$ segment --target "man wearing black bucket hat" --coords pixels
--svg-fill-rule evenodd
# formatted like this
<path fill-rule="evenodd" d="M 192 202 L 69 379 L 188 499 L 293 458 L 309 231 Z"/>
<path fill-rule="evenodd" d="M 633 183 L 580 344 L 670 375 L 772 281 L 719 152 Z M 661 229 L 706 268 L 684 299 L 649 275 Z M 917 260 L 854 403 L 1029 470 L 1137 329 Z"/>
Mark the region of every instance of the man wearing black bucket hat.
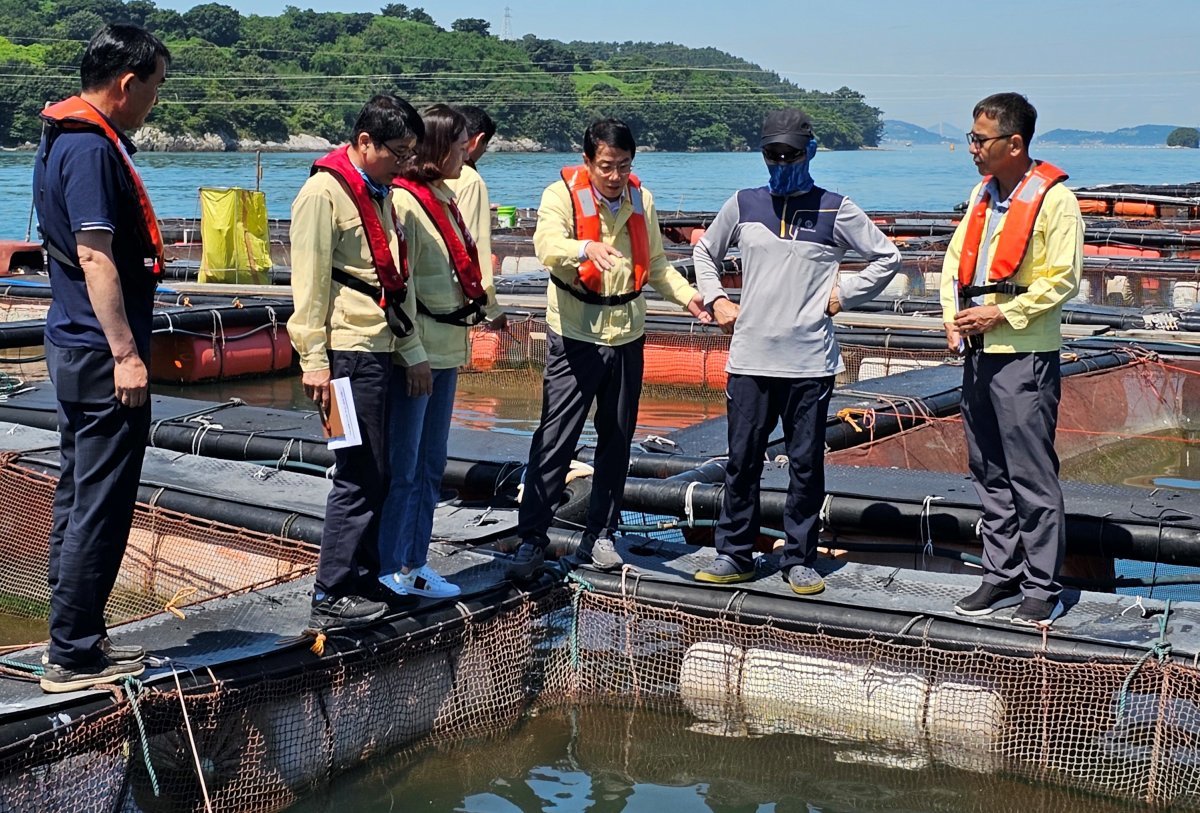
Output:
<path fill-rule="evenodd" d="M 1048 163 L 1032 160 L 1027 149 L 1035 129 L 1036 111 L 1024 96 L 1000 92 L 976 104 L 972 129 L 967 135 L 969 152 L 983 180 L 973 190 L 970 210 L 957 229 L 945 255 L 940 289 L 948 347 L 965 353 L 961 409 L 968 447 L 968 464 L 982 504 L 983 576 L 980 588 L 956 602 L 956 613 L 978 617 L 1018 603 L 1012 621 L 1036 626 L 1050 624 L 1062 610 L 1058 573 L 1065 551 L 1064 505 L 1054 444 L 1060 389 L 1061 308 L 1079 290 L 1084 228 L 1077 200 L 1064 184 L 1066 174 Z"/>
<path fill-rule="evenodd" d="M 790 470 L 784 523 L 787 538 L 781 562 L 782 573 L 795 594 L 806 595 L 822 592 L 825 582 L 815 569 L 819 510 L 824 494 L 824 445 L 826 416 L 836 374 L 844 369 L 833 328 L 832 315 L 872 299 L 890 282 L 900 265 L 900 253 L 855 203 L 815 185 L 808 169 L 817 149 L 811 119 L 798 109 L 773 110 L 764 121 L 760 145 L 770 178 L 767 186 L 741 190 L 727 201 L 693 252 L 698 288 L 721 328 L 732 336 L 727 367 L 728 459 L 722 507 L 716 531 L 717 558 L 694 576 L 698 581 L 725 584 L 751 580 L 755 575 L 753 548 L 760 526 L 759 487 L 769 435 L 781 418 Z M 733 244 L 741 247 L 742 277 L 740 303 L 733 303 L 721 285 L 720 268 L 727 251 Z M 839 261 L 851 249 L 869 263 L 862 271 L 839 279 Z"/>

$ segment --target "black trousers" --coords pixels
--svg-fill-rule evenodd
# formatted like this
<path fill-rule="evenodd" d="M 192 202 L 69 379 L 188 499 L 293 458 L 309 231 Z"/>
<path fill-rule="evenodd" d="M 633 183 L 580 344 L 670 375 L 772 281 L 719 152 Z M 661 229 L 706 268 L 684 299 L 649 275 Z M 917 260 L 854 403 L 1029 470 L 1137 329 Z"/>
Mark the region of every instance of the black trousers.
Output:
<path fill-rule="evenodd" d="M 380 573 L 379 532 L 382 507 L 389 489 L 390 471 L 387 419 L 387 394 L 393 366 L 390 354 L 330 350 L 331 378 L 349 377 L 362 441 L 360 446 L 334 450 L 335 468 L 331 489 L 328 496 L 315 585 L 316 592 L 337 596 L 354 594 L 362 581 L 376 579 Z"/>
<path fill-rule="evenodd" d="M 107 633 L 103 612 L 116 580 L 130 532 L 151 415 L 149 402 L 138 408 L 126 408 L 115 399 L 114 360 L 110 352 L 80 348 L 60 348 L 46 340 L 47 366 L 56 388 L 60 446 L 60 477 L 55 491 L 49 549 L 48 583 L 50 588 L 49 655 L 51 663 L 73 669 L 95 665 L 101 657 L 99 642 Z"/>
<path fill-rule="evenodd" d="M 548 330 L 541 421 L 532 438 L 517 529 L 521 539 L 545 546 L 547 532 L 565 488 L 565 480 L 591 406 L 596 403 L 594 422 L 597 440 L 591 495 L 585 533 L 593 538 L 616 532 L 637 417 L 642 382 L 644 337 L 616 347 L 565 338 Z"/>
<path fill-rule="evenodd" d="M 728 442 L 729 453 L 721 513 L 714 538 L 718 551 L 748 568 L 761 524 L 760 483 L 769 436 L 781 418 L 789 464 L 789 487 L 785 505 L 784 528 L 787 538 L 781 563 L 784 570 L 796 565 L 812 565 L 816 558 L 819 529 L 819 514 L 825 491 L 824 464 L 825 431 L 828 407 L 833 388 L 834 376 L 796 379 L 730 374 L 727 386 Z"/>
<path fill-rule="evenodd" d="M 962 408 L 970 471 L 983 507 L 982 527 L 984 581 L 999 585 L 1019 584 L 1024 596 L 1050 601 L 1062 591 L 1057 579 L 1065 551 L 1065 516 L 1062 489 L 1058 478 L 1059 462 L 1054 445 L 1061 388 L 1059 353 L 1055 351 L 1042 353 L 970 353 L 964 363 Z"/>

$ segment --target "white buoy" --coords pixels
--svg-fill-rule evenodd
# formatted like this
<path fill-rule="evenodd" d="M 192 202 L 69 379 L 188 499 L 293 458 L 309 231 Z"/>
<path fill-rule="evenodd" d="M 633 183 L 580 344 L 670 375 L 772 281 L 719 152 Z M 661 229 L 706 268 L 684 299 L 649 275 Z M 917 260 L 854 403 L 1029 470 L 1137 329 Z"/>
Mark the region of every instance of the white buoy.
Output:
<path fill-rule="evenodd" d="M 994 770 L 1000 765 L 999 746 L 1005 723 L 1005 705 L 999 694 L 988 686 L 959 680 L 930 682 L 921 672 L 872 663 L 757 648 L 747 649 L 708 641 L 691 645 L 683 657 L 679 682 L 681 698 L 690 711 L 704 722 L 718 723 L 721 731 L 736 730 L 743 721 L 748 734 L 790 733 L 924 750 L 928 746 L 938 760 L 958 768 L 984 772 Z"/>
<path fill-rule="evenodd" d="M 1171 282 L 1171 306 L 1175 308 L 1189 309 L 1195 306 L 1200 299 L 1197 292 L 1200 287 L 1200 282 L 1189 280 Z"/>

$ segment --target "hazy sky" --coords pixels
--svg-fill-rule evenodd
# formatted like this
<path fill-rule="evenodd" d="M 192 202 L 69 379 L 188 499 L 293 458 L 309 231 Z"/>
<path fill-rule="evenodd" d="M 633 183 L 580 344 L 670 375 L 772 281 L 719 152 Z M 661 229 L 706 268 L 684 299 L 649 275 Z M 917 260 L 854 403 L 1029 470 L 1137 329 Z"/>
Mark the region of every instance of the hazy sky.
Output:
<path fill-rule="evenodd" d="M 861 92 L 888 117 L 927 126 L 943 121 L 965 128 L 974 102 L 991 92 L 1010 89 L 1025 93 L 1039 110 L 1039 131 L 1063 127 L 1106 130 L 1146 123 L 1200 126 L 1200 0 L 1151 0 L 1145 3 L 1111 0 L 833 0 L 753 0 L 749 2 L 702 0 L 609 0 L 587 3 L 564 0 L 412 0 L 406 4 L 425 8 L 444 28 L 460 16 L 488 19 L 493 34 L 501 34 L 506 5 L 511 11 L 511 33 L 563 40 L 670 41 L 694 47 L 713 46 L 775 71 L 802 87 L 828 91 L 845 85 Z M 383 5 L 352 0 L 242 0 L 232 4 L 244 14 L 278 14 L 289 4 L 321 11 L 376 11 Z M 158 5 L 183 10 L 195 4 L 189 0 L 162 0 Z"/>

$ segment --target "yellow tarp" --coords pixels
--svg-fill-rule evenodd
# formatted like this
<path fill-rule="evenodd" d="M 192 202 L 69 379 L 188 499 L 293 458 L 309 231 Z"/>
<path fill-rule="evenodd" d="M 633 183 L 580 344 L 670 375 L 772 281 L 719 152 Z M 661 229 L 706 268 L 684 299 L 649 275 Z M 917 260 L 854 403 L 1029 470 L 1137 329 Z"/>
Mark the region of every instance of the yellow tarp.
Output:
<path fill-rule="evenodd" d="M 251 284 L 266 284 L 270 282 L 269 273 L 272 267 L 265 196 L 262 192 L 236 188 L 222 189 L 200 188 L 202 254 L 198 278 L 200 282 Z"/>

